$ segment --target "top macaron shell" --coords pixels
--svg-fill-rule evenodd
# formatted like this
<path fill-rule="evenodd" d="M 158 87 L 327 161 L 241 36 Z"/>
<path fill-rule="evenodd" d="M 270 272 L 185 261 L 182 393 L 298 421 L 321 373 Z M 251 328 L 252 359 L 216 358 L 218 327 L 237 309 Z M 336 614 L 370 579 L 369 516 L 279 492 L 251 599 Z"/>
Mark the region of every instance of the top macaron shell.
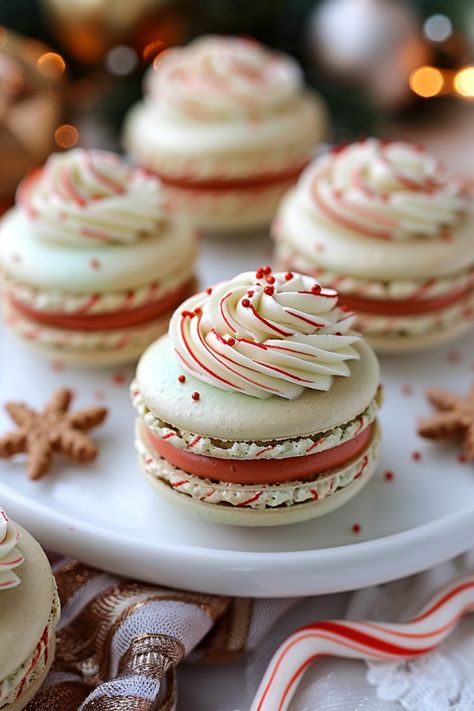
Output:
<path fill-rule="evenodd" d="M 38 288 L 53 289 L 68 292 L 103 292 L 133 288 L 161 279 L 181 268 L 190 267 L 194 261 L 197 249 L 194 231 L 177 217 L 170 220 L 161 228 L 156 236 L 149 236 L 133 243 L 115 245 L 87 244 L 78 247 L 37 240 L 33 234 L 28 219 L 18 208 L 14 208 L 4 218 L 0 227 L 0 263 L 15 280 Z"/>
<path fill-rule="evenodd" d="M 294 255 L 303 268 L 315 267 L 335 274 L 382 282 L 419 280 L 450 276 L 466 269 L 474 260 L 474 213 L 471 193 L 461 179 L 451 176 L 436 157 L 417 144 L 401 141 L 384 141 L 374 138 L 368 138 L 333 150 L 313 161 L 301 175 L 297 185 L 282 201 L 274 226 L 274 231 L 282 259 L 291 262 Z"/>
<path fill-rule="evenodd" d="M 417 280 L 451 274 L 466 268 L 474 259 L 474 211 L 470 212 L 453 230 L 449 240 L 416 238 L 405 241 L 385 241 L 353 232 L 338 225 L 333 225 L 324 219 L 317 219 L 295 188 L 286 195 L 280 207 L 275 238 L 284 245 L 288 245 L 308 260 L 308 265 L 326 269 L 338 273 L 349 273 L 356 277 L 389 280 L 400 278 Z"/>
<path fill-rule="evenodd" d="M 352 419 L 366 408 L 374 398 L 379 384 L 379 368 L 377 359 L 371 348 L 363 341 L 356 343 L 354 347 L 361 359 L 349 361 L 350 377 L 336 377 L 328 391 L 306 390 L 294 400 L 273 396 L 267 399 L 261 399 L 233 391 L 227 392 L 214 387 L 186 373 L 185 382 L 181 383 L 177 378 L 184 372 L 167 335 L 154 342 L 143 354 L 137 369 L 137 385 L 146 405 L 154 415 L 170 425 L 201 435 L 232 441 L 286 439 L 293 437 L 301 437 L 328 430 Z M 193 400 L 193 392 L 199 393 L 199 399 Z"/>
<path fill-rule="evenodd" d="M 18 547 L 25 558 L 25 562 L 14 570 L 22 582 L 18 587 L 0 592 L 0 679 L 4 679 L 16 671 L 21 664 L 32 654 L 50 618 L 54 592 L 54 584 L 51 569 L 45 554 L 39 545 L 25 530 L 18 526 L 20 537 Z"/>

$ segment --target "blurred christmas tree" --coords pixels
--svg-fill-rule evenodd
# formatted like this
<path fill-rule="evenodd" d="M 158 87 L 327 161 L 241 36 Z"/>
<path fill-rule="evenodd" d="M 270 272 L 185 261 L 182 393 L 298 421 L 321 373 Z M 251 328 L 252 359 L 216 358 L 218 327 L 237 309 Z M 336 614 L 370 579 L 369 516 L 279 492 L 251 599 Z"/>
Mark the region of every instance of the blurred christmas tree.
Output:
<path fill-rule="evenodd" d="M 448 68 L 471 62 L 472 38 L 465 29 L 474 26 L 473 0 L 457 0 L 448 4 L 445 0 L 287 0 L 254 0 L 246 4 L 235 0 L 76 0 L 0 0 L 0 24 L 44 41 L 64 55 L 71 80 L 70 96 L 73 107 L 93 109 L 118 129 L 126 108 L 140 96 L 143 71 L 158 53 L 167 47 L 183 43 L 200 34 L 213 32 L 251 35 L 265 43 L 297 57 L 305 71 L 308 82 L 325 96 L 331 109 L 336 137 L 343 139 L 378 131 L 387 119 L 396 114 L 418 108 L 407 80 L 415 67 L 424 63 Z M 426 33 L 427 21 L 434 17 L 434 38 Z M 450 30 L 443 39 L 442 26 Z"/>

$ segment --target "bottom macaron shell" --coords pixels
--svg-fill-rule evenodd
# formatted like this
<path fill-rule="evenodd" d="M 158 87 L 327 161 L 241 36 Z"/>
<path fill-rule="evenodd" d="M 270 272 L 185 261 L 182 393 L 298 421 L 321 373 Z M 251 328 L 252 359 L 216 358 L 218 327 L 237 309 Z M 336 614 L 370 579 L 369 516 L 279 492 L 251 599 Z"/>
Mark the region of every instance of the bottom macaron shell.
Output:
<path fill-rule="evenodd" d="M 315 518 L 337 509 L 356 495 L 370 479 L 376 467 L 380 442 L 380 432 L 377 425 L 365 451 L 348 465 L 311 479 L 274 486 L 243 486 L 212 481 L 191 476 L 173 466 L 153 452 L 143 436 L 142 424 L 138 423 L 136 444 L 139 454 L 140 464 L 147 480 L 172 503 L 182 504 L 192 513 L 212 521 L 234 525 L 255 526 L 285 525 Z M 274 492 L 282 488 L 292 491 L 295 501 L 252 508 L 262 494 L 274 499 Z M 235 499 L 234 503 L 217 500 L 225 495 Z M 217 496 L 216 504 L 210 501 Z"/>
<path fill-rule="evenodd" d="M 44 669 L 41 674 L 14 703 L 2 707 L 2 711 L 22 711 L 40 690 L 53 664 L 55 656 L 56 640 L 54 635 L 50 640 L 48 646 L 48 659 Z"/>
<path fill-rule="evenodd" d="M 40 326 L 22 316 L 4 301 L 3 306 L 3 318 L 14 337 L 31 350 L 48 359 L 58 359 L 67 364 L 88 367 L 103 367 L 123 364 L 135 361 L 155 339 L 167 332 L 171 311 L 144 326 L 128 329 L 124 340 L 124 332 L 110 332 L 92 333 L 64 332 L 59 329 L 52 329 Z M 64 338 L 70 341 L 64 346 Z"/>

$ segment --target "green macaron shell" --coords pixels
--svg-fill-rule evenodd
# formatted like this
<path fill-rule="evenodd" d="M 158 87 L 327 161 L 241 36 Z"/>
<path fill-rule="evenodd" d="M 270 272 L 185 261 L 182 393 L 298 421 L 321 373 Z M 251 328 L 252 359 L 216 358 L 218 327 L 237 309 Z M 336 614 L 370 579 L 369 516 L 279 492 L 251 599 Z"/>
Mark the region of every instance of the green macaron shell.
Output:
<path fill-rule="evenodd" d="M 335 377 L 329 390 L 325 392 L 307 389 L 295 400 L 288 400 L 277 396 L 261 399 L 232 391 L 225 391 L 210 385 L 185 372 L 168 337 L 164 336 L 153 343 L 144 353 L 137 367 L 137 385 L 150 411 L 164 422 L 180 429 L 218 439 L 236 441 L 286 439 L 294 437 L 301 437 L 328 430 L 352 419 L 366 408 L 374 398 L 379 382 L 379 368 L 377 358 L 369 345 L 361 340 L 355 346 L 361 359 L 347 362 L 352 373 L 350 377 Z M 185 382 L 179 382 L 178 376 L 185 374 Z M 199 399 L 193 399 L 193 393 L 199 393 Z"/>
<path fill-rule="evenodd" d="M 31 655 L 39 641 L 49 621 L 55 593 L 54 581 L 49 562 L 39 544 L 23 528 L 19 527 L 20 537 L 17 547 L 25 558 L 25 562 L 14 570 L 22 582 L 16 587 L 0 592 L 0 679 L 3 680 L 16 671 L 21 664 Z"/>

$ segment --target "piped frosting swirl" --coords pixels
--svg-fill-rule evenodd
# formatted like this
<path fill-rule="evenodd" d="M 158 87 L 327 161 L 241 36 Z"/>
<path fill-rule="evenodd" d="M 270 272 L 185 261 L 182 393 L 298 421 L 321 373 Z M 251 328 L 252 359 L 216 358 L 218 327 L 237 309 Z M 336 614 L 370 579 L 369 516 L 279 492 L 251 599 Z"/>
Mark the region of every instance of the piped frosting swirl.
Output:
<path fill-rule="evenodd" d="M 9 520 L 4 510 L 0 507 L 0 591 L 13 588 L 20 584 L 20 579 L 13 571 L 24 562 L 24 558 L 21 552 L 16 547 L 19 540 L 19 531 L 15 524 Z"/>
<path fill-rule="evenodd" d="M 19 207 L 29 218 L 35 238 L 79 246 L 95 244 L 124 244 L 137 241 L 143 237 L 156 234 L 165 220 L 161 187 L 158 179 L 130 166 L 117 155 L 101 150 L 87 150 L 79 148 L 50 156 L 42 170 L 25 179 L 19 187 L 17 201 Z"/>
<path fill-rule="evenodd" d="M 450 227 L 458 223 L 463 213 L 467 211 L 469 204 L 461 183 L 449 178 L 437 159 L 415 144 L 397 141 L 385 143 L 373 138 L 356 143 L 335 151 L 317 160 L 306 170 L 301 179 L 300 188 L 305 206 L 317 215 L 318 219 L 345 230 L 366 236 L 387 240 L 407 240 L 417 238 L 446 238 Z"/>
<path fill-rule="evenodd" d="M 292 101 L 301 90 L 303 83 L 301 70 L 294 60 L 283 54 L 269 51 L 253 39 L 239 37 L 211 36 L 198 39 L 186 47 L 168 51 L 160 59 L 148 79 L 148 90 L 151 97 L 159 104 L 181 115 L 198 120 L 216 119 L 221 120 L 257 119 L 274 112 L 283 112 L 289 109 Z"/>
<path fill-rule="evenodd" d="M 186 370 L 199 379 L 223 390 L 234 391 L 260 398 L 266 398 L 275 395 L 289 399 L 297 398 L 305 389 L 328 390 L 334 376 L 350 376 L 350 370 L 346 361 L 360 357 L 352 345 L 361 338 L 350 331 L 354 316 L 337 307 L 338 296 L 336 290 L 323 288 L 314 278 L 298 274 L 272 273 L 268 266 L 252 272 L 247 272 L 214 287 L 185 301 L 172 317 L 169 330 L 177 354 Z"/>

